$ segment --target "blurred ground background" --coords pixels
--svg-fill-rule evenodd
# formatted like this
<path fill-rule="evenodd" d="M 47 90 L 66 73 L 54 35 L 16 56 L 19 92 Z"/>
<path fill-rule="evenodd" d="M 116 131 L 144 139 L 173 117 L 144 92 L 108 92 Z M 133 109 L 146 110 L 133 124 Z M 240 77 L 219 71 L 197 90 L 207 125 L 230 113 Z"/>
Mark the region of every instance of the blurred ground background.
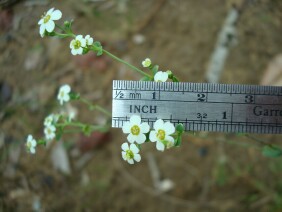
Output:
<path fill-rule="evenodd" d="M 215 133 L 201 133 L 185 136 L 181 147 L 168 150 L 163 153 L 157 152 L 154 145 L 147 144 L 143 150 L 141 163 L 131 166 L 123 161 L 120 155 L 120 146 L 126 138 L 119 129 L 113 129 L 107 134 L 94 134 L 88 139 L 79 135 L 63 137 L 62 142 L 50 144 L 47 148 L 39 147 L 35 155 L 26 154 L 24 146 L 27 134 L 31 133 L 37 138 L 43 135 L 43 120 L 49 113 L 61 110 L 56 99 L 56 93 L 61 84 L 66 83 L 85 97 L 111 110 L 111 84 L 113 79 L 126 80 L 139 80 L 140 76 L 114 61 L 104 56 L 98 58 L 92 55 L 75 57 L 71 55 L 69 47 L 70 39 L 40 38 L 37 23 L 43 13 L 52 7 L 62 10 L 63 18 L 59 21 L 74 19 L 74 32 L 80 34 L 89 34 L 103 43 L 104 48 L 137 66 L 141 67 L 141 61 L 147 56 L 163 70 L 171 69 L 183 81 L 204 82 L 208 62 L 224 20 L 232 5 L 242 5 L 243 1 L 225 0 L 163 0 L 147 1 L 125 0 L 79 1 L 39 1 L 27 0 L 25 1 L 1 1 L 0 20 L 0 87 L 1 91 L 0 114 L 0 211 L 181 211 L 282 211 L 282 158 L 273 159 L 262 156 L 259 143 L 249 138 L 233 134 Z M 267 1 L 251 0 L 244 4 L 237 26 L 237 43 L 230 51 L 220 82 L 225 83 L 252 84 L 260 84 L 270 64 L 282 51 L 282 2 L 278 0 Z M 174 185 L 165 193 L 158 193 L 154 186 L 149 165 L 155 161 L 162 179 L 169 179 Z M 89 112 L 85 106 L 72 103 L 72 107 L 78 110 L 78 119 L 88 123 L 101 123 L 106 120 L 100 113 Z M 254 135 L 254 137 L 279 145 L 281 135 Z M 275 69 L 281 74 L 281 66 Z M 63 165 L 61 169 L 56 168 L 59 164 Z"/>

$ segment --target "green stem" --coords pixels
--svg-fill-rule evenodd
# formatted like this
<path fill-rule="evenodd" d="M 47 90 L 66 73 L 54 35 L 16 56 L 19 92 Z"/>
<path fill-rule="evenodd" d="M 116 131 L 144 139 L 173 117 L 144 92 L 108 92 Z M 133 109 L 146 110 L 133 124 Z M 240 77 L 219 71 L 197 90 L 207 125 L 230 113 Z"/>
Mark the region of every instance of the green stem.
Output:
<path fill-rule="evenodd" d="M 66 32 L 65 29 L 60 26 L 61 25 L 56 24 L 54 25 L 63 31 Z"/>
<path fill-rule="evenodd" d="M 133 70 L 141 74 L 150 78 L 151 79 L 152 79 L 152 75 L 151 77 L 150 75 L 146 73 L 134 66 L 121 59 L 109 52 L 103 49 L 103 52 L 109 56 L 110 57 L 126 65 L 132 69 Z"/>
<path fill-rule="evenodd" d="M 38 140 L 37 143 L 37 145 L 46 145 L 46 141 L 44 140 Z"/>
<path fill-rule="evenodd" d="M 103 113 L 109 117 L 113 116 L 112 115 L 110 112 L 100 106 L 96 104 L 92 104 L 91 102 L 86 99 L 82 98 L 79 98 L 80 101 L 84 103 L 88 106 L 90 110 L 95 110 L 95 109 Z"/>

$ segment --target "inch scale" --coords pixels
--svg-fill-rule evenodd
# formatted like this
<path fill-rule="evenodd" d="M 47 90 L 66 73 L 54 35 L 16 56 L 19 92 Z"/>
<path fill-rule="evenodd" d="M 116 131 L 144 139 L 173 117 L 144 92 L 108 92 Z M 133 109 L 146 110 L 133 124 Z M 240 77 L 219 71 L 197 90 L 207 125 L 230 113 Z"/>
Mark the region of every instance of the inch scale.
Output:
<path fill-rule="evenodd" d="M 174 124 L 182 123 L 187 131 L 204 131 L 223 132 L 246 133 L 282 134 L 282 87 L 274 86 L 241 85 L 229 84 L 196 83 L 180 82 L 159 82 L 137 81 L 125 81 L 115 80 L 113 83 L 112 127 L 121 128 L 126 121 L 128 121 L 133 114 L 139 114 L 144 122 L 148 122 L 151 127 L 157 119 L 162 119 L 165 121 L 169 121 Z"/>

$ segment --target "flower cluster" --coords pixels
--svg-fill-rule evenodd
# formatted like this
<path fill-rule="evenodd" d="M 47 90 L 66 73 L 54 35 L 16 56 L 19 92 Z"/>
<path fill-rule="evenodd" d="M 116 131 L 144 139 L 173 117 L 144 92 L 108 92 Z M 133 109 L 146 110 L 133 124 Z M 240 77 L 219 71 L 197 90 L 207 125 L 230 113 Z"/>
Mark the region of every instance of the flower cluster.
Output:
<path fill-rule="evenodd" d="M 38 23 L 40 26 L 39 32 L 42 37 L 46 36 L 56 36 L 60 38 L 72 38 L 69 45 L 72 55 L 82 55 L 87 53 L 90 51 L 96 52 L 98 57 L 104 53 L 114 59 L 127 65 L 133 70 L 145 75 L 141 80 L 160 82 L 165 82 L 169 79 L 174 82 L 178 82 L 178 79 L 173 75 L 171 71 L 159 71 L 159 66 L 152 63 L 150 57 L 141 62 L 143 67 L 150 70 L 151 74 L 146 73 L 138 68 L 117 57 L 108 51 L 104 50 L 100 42 L 96 41 L 89 35 L 84 36 L 80 34 L 77 35 L 72 32 L 72 21 L 65 21 L 62 27 L 54 22 L 62 18 L 62 12 L 53 8 L 46 12 L 41 18 Z M 137 115 L 133 115 L 130 119 L 130 121 L 125 123 L 122 128 L 124 133 L 128 134 L 127 139 L 128 143 L 126 142 L 121 145 L 122 151 L 122 158 L 132 165 L 134 162 L 138 162 L 142 159 L 139 153 L 141 147 L 140 145 L 146 142 L 155 142 L 157 150 L 162 151 L 173 146 L 179 146 L 181 139 L 181 135 L 183 131 L 183 126 L 178 125 L 175 127 L 171 122 L 165 122 L 161 119 L 157 120 L 153 125 L 153 129 L 151 129 L 148 123 L 142 122 L 141 117 Z M 89 133 L 89 129 L 92 129 L 91 126 L 76 122 L 72 122 L 72 117 L 70 116 L 66 119 L 64 115 L 50 114 L 44 121 L 44 133 L 45 135 L 44 142 L 60 137 L 59 134 L 61 134 L 65 126 L 75 126 L 81 128 L 84 133 Z M 83 102 L 88 105 L 90 110 L 94 108 L 111 117 L 111 114 L 101 107 L 96 105 L 94 106 L 88 101 L 84 99 L 80 99 L 79 95 L 72 93 L 69 85 L 62 85 L 57 96 L 58 101 L 62 105 L 72 99 L 79 99 Z M 30 134 L 27 140 L 26 145 L 30 153 L 35 153 L 35 148 L 38 143 Z M 93 129 L 97 129 L 96 125 Z"/>
<path fill-rule="evenodd" d="M 54 10 L 54 8 L 51 8 L 42 16 L 38 23 L 40 25 L 40 29 L 39 32 L 42 38 L 43 36 L 44 38 L 45 31 L 49 32 L 50 34 L 55 29 L 55 25 L 54 20 L 59 20 L 62 16 L 62 14 L 60 10 Z"/>
<path fill-rule="evenodd" d="M 147 141 L 150 142 L 156 142 L 156 146 L 157 150 L 162 151 L 166 149 L 170 148 L 174 146 L 178 146 L 180 137 L 183 131 L 183 126 L 177 126 L 177 138 L 174 140 L 173 136 L 176 130 L 173 124 L 169 122 L 165 122 L 161 119 L 159 119 L 154 123 L 153 127 L 154 129 L 150 131 L 150 127 L 148 123 L 141 122 L 141 117 L 137 115 L 133 115 L 127 123 L 126 121 L 122 128 L 124 134 L 128 134 L 127 140 L 130 144 L 131 142 L 130 147 L 127 142 L 123 143 L 121 147 L 122 149 L 122 158 L 131 164 L 134 164 L 134 161 L 139 162 L 141 159 L 139 152 L 140 145 Z"/>
<path fill-rule="evenodd" d="M 64 25 L 63 31 L 67 32 L 67 34 L 61 34 L 54 31 L 56 26 L 55 22 L 54 21 L 61 19 L 63 13 L 59 10 L 54 10 L 54 8 L 48 10 L 41 18 L 38 23 L 40 26 L 39 32 L 42 38 L 46 34 L 51 35 L 49 36 L 57 35 L 63 37 L 74 37 L 74 34 L 72 33 L 71 29 L 71 25 L 69 22 L 65 22 L 65 27 Z M 71 53 L 74 55 L 81 55 L 89 50 L 93 44 L 94 40 L 90 35 L 86 35 L 83 39 L 83 35 L 77 35 L 76 37 L 75 35 L 75 39 L 71 40 L 70 45 Z"/>
<path fill-rule="evenodd" d="M 86 35 L 84 39 L 82 35 L 77 35 L 70 43 L 71 53 L 74 55 L 81 55 L 83 54 L 83 50 L 87 47 L 91 46 L 93 43 L 93 38 L 89 36 L 91 35 Z"/>
<path fill-rule="evenodd" d="M 56 137 L 56 125 L 60 119 L 66 116 L 65 119 L 69 121 L 70 121 L 74 118 L 74 114 L 65 115 L 61 114 L 49 114 L 44 120 L 44 124 L 43 122 L 44 128 L 44 132 L 45 138 L 38 141 L 35 140 L 32 135 L 28 135 L 26 142 L 26 147 L 27 151 L 33 154 L 36 152 L 36 147 L 38 143 L 42 144 L 46 144 L 47 141 L 51 141 L 52 140 Z M 70 94 L 71 89 L 69 85 L 64 85 L 60 87 L 57 97 L 58 100 L 61 105 L 65 102 L 67 102 L 71 99 Z"/>
<path fill-rule="evenodd" d="M 154 78 L 153 78 L 155 82 L 165 82 L 169 79 L 170 79 L 174 82 L 178 82 L 178 80 L 172 73 L 172 71 L 168 70 L 166 72 L 158 70 L 159 66 L 157 65 L 153 65 L 151 60 L 150 58 L 146 58 L 146 59 L 142 61 L 142 66 L 145 68 L 149 68 L 152 72 L 154 76 Z"/>

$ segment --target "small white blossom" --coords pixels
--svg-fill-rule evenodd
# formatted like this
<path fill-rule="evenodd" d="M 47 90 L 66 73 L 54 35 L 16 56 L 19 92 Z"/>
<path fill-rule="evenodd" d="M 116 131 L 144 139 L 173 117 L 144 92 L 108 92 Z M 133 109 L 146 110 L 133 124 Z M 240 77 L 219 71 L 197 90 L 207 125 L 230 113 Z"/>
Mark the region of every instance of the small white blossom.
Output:
<path fill-rule="evenodd" d="M 62 14 L 60 10 L 54 10 L 54 8 L 51 8 L 42 16 L 38 23 L 40 26 L 40 30 L 39 30 L 41 37 L 43 37 L 46 29 L 48 32 L 52 32 L 54 30 L 55 26 L 54 20 L 59 20 L 62 16 Z"/>
<path fill-rule="evenodd" d="M 74 108 L 71 104 L 67 104 L 69 105 L 66 105 L 66 107 L 62 108 L 60 112 L 61 115 L 67 118 L 68 121 L 70 122 L 77 117 L 78 111 L 78 110 L 75 106 Z"/>
<path fill-rule="evenodd" d="M 123 151 L 122 152 L 122 158 L 128 162 L 130 164 L 134 164 L 134 159 L 136 162 L 140 162 L 141 158 L 141 156 L 140 156 L 138 147 L 134 144 L 130 144 L 130 146 L 126 142 L 122 144 L 121 147 Z"/>
<path fill-rule="evenodd" d="M 127 138 L 130 143 L 134 143 L 135 141 L 139 144 L 144 143 L 146 139 L 146 136 L 143 134 L 149 132 L 149 127 L 148 123 L 141 123 L 141 119 L 140 116 L 136 115 L 132 115 L 134 116 L 131 116 L 130 121 L 125 123 L 122 128 L 124 134 L 125 133 L 129 133 L 128 137 Z"/>
<path fill-rule="evenodd" d="M 151 63 L 151 60 L 148 58 L 147 58 L 143 61 L 142 62 L 142 66 L 146 68 L 149 67 L 150 67 Z"/>
<path fill-rule="evenodd" d="M 26 147 L 27 151 L 33 154 L 35 154 L 36 150 L 35 148 L 37 144 L 36 140 L 34 139 L 32 135 L 28 135 L 26 143 Z"/>
<path fill-rule="evenodd" d="M 70 86 L 66 84 L 66 85 L 61 86 L 59 90 L 59 92 L 57 98 L 60 102 L 60 103 L 62 106 L 64 102 L 68 102 L 70 99 L 69 92 L 70 94 L 71 88 Z"/>
<path fill-rule="evenodd" d="M 48 125 L 50 126 L 46 126 L 44 130 L 44 133 L 47 140 L 51 140 L 55 138 L 56 134 L 55 135 L 56 129 L 56 127 L 52 125 Z"/>
<path fill-rule="evenodd" d="M 93 43 L 93 39 L 94 38 L 90 37 L 90 35 L 86 35 L 85 37 L 86 45 L 92 45 Z"/>
<path fill-rule="evenodd" d="M 165 143 L 166 144 L 168 148 L 174 145 L 174 138 L 171 136 L 169 136 L 175 132 L 175 128 L 173 124 L 169 122 L 165 122 L 161 119 L 158 119 L 154 124 L 154 130 L 151 131 L 149 137 L 152 142 L 157 142 L 156 144 L 156 148 L 160 151 L 164 151 L 165 147 Z"/>
<path fill-rule="evenodd" d="M 154 81 L 157 82 L 166 82 L 168 78 L 168 73 L 166 72 L 158 71 L 154 76 Z"/>
<path fill-rule="evenodd" d="M 77 35 L 75 39 L 73 39 L 70 43 L 71 53 L 74 55 L 82 55 L 83 51 L 83 47 L 86 47 L 86 41 L 83 37 L 82 35 Z"/>
<path fill-rule="evenodd" d="M 44 126 L 48 126 L 56 124 L 59 118 L 59 115 L 57 114 L 51 114 L 47 116 L 44 121 Z"/>

